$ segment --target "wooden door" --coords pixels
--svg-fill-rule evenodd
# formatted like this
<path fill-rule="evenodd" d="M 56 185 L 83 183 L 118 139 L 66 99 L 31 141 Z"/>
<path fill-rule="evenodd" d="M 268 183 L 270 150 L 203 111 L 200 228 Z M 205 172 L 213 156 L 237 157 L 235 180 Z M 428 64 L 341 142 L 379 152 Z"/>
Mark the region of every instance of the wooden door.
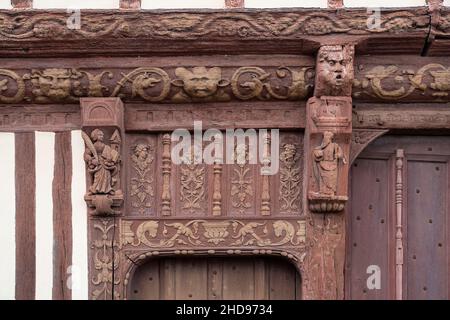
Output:
<path fill-rule="evenodd" d="M 385 136 L 377 140 L 364 151 L 352 165 L 350 194 L 351 202 L 347 215 L 347 226 L 348 234 L 346 264 L 346 298 L 354 299 L 449 299 L 449 185 L 450 136 Z M 367 280 L 373 273 L 368 266 L 378 266 L 380 270 L 380 288 L 368 288 Z"/>
<path fill-rule="evenodd" d="M 153 259 L 138 268 L 132 280 L 130 294 L 130 299 L 167 299 L 230 300 L 235 299 L 252 300 L 270 299 L 268 300 L 284 299 L 289 300 L 300 299 L 300 277 L 293 265 L 283 259 L 246 257 L 236 258 L 213 258 L 196 257 L 192 258 L 169 258 Z"/>

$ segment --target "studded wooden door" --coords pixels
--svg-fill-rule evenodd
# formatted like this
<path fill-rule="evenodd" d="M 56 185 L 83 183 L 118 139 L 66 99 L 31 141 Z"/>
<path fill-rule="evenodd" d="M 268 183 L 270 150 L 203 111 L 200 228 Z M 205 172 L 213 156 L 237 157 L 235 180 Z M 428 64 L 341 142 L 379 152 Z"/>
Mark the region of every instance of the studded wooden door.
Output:
<path fill-rule="evenodd" d="M 283 259 L 243 257 L 239 258 L 172 258 L 152 259 L 138 268 L 132 281 L 129 295 L 131 299 L 166 299 L 171 300 L 175 299 L 228 300 L 232 299 L 255 300 L 268 300 L 284 299 L 289 300 L 300 299 L 301 295 L 300 276 L 293 265 Z"/>
<path fill-rule="evenodd" d="M 351 173 L 351 204 L 348 209 L 347 216 L 348 236 L 346 262 L 346 298 L 351 299 L 448 299 L 449 295 L 449 198 L 449 185 L 450 136 L 385 136 L 377 140 L 364 151 L 353 163 Z M 375 282 L 376 272 L 379 276 L 379 283 Z"/>

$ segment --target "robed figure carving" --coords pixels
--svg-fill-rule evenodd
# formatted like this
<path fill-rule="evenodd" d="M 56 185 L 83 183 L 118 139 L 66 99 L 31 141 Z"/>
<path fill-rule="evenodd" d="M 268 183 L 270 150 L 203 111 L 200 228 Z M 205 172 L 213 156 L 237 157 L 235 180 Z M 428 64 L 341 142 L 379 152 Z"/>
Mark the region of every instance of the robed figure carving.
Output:
<path fill-rule="evenodd" d="M 337 192 L 339 164 L 339 160 L 346 164 L 346 160 L 342 149 L 338 144 L 333 141 L 334 135 L 331 131 L 326 131 L 323 135 L 323 139 L 321 145 L 314 148 L 313 152 L 314 164 L 314 172 L 319 188 L 319 194 L 323 196 L 326 195 L 335 196 Z"/>
<path fill-rule="evenodd" d="M 119 166 L 120 156 L 118 151 L 107 145 L 103 142 L 104 138 L 104 134 L 102 130 L 98 129 L 94 129 L 91 134 L 91 140 L 83 131 L 83 138 L 87 146 L 84 155 L 84 159 L 87 164 L 88 170 L 92 177 L 92 183 L 87 193 L 91 195 L 104 194 L 114 195 L 115 193 L 114 187 L 117 181 L 115 177 L 119 170 Z"/>

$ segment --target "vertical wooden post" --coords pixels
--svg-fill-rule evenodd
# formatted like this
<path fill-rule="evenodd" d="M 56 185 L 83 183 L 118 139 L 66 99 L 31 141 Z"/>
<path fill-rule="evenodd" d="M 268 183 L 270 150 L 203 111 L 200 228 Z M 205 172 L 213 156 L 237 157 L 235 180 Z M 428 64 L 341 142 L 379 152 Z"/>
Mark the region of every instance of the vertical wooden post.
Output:
<path fill-rule="evenodd" d="M 403 243 L 402 222 L 403 200 L 403 178 L 404 156 L 404 149 L 397 149 L 396 154 L 396 182 L 395 193 L 396 215 L 396 270 L 395 274 L 396 284 L 396 300 L 402 300 L 403 294 L 402 290 L 403 284 Z"/>

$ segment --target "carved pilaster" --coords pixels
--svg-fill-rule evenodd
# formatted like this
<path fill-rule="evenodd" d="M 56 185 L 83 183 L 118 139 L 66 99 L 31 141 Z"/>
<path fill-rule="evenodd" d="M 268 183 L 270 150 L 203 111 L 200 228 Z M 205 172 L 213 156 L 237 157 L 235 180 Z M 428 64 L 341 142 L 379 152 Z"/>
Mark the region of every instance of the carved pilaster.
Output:
<path fill-rule="evenodd" d="M 213 188 L 213 203 L 212 212 L 213 216 L 220 216 L 222 212 L 221 211 L 221 205 L 222 201 L 221 188 L 222 165 L 222 160 L 220 156 L 216 153 L 215 160 L 213 170 L 214 177 Z M 219 136 L 216 136 L 214 141 L 215 145 L 215 150 L 219 150 L 221 145 Z"/>
<path fill-rule="evenodd" d="M 86 163 L 88 186 L 85 199 L 92 215 L 97 215 L 108 216 L 121 214 L 123 199 L 123 191 L 122 148 L 122 136 L 124 127 L 123 110 L 123 104 L 119 98 L 82 98 L 80 101 L 81 106 L 82 136 L 85 143 L 85 148 L 84 159 Z"/>
<path fill-rule="evenodd" d="M 162 156 L 162 171 L 163 179 L 162 194 L 161 198 L 162 202 L 162 214 L 166 216 L 171 215 L 171 193 L 170 188 L 171 166 L 171 153 L 170 149 L 171 145 L 171 138 L 170 134 L 164 134 L 162 138 L 163 149 Z"/>
<path fill-rule="evenodd" d="M 262 164 L 263 165 L 262 172 L 262 181 L 261 204 L 261 215 L 265 216 L 270 215 L 270 206 L 269 177 L 268 172 L 265 171 L 269 168 L 270 164 L 270 157 L 269 153 L 270 147 L 270 135 L 267 133 L 264 138 L 264 144 Z"/>
<path fill-rule="evenodd" d="M 399 148 L 396 152 L 396 182 L 395 193 L 396 215 L 396 270 L 395 274 L 396 282 L 396 300 L 402 300 L 403 294 L 403 277 L 402 279 L 403 271 L 403 241 L 402 222 L 403 200 L 403 179 L 404 157 L 404 150 Z"/>

